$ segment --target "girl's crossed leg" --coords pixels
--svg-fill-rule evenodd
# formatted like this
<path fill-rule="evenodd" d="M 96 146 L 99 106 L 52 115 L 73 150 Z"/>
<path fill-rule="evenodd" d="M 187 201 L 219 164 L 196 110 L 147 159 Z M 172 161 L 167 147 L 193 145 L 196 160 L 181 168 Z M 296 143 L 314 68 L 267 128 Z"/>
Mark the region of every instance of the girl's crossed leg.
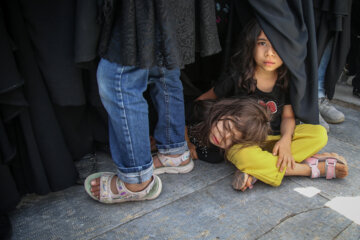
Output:
<path fill-rule="evenodd" d="M 326 131 L 322 126 L 318 125 L 303 124 L 296 126 L 291 147 L 293 156 L 296 163 L 294 169 L 288 168 L 282 172 L 276 167 L 277 157 L 271 153 L 272 143 L 280 138 L 280 136 L 268 135 L 266 151 L 258 146 L 254 146 L 241 149 L 241 146 L 235 146 L 229 150 L 227 157 L 243 174 L 235 174 L 238 179 L 234 179 L 234 188 L 243 191 L 252 186 L 252 182 L 254 182 L 254 177 L 264 182 L 273 186 L 279 186 L 284 176 L 314 176 L 313 172 L 315 168 L 310 167 L 318 162 L 316 167 L 319 169 L 319 176 L 324 176 L 330 160 L 325 162 L 326 159 L 335 159 L 334 170 L 334 176 L 341 178 L 347 176 L 348 171 L 348 167 L 344 158 L 335 153 L 314 154 L 321 150 L 327 144 L 327 136 Z M 312 163 L 304 162 L 307 159 L 313 155 Z M 320 162 L 315 160 L 320 158 Z"/>

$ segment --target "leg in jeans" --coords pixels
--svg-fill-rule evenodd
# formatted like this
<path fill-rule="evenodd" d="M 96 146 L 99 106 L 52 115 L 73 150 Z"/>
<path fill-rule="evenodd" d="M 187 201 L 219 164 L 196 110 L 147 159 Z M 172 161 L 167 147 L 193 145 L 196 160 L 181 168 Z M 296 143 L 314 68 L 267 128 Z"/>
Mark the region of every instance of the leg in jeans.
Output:
<path fill-rule="evenodd" d="M 323 100 L 324 102 L 325 96 L 325 76 L 328 64 L 330 59 L 332 43 L 334 41 L 330 40 L 327 44 L 323 54 L 321 58 L 320 64 L 318 70 L 318 99 L 319 106 Z M 320 114 L 319 115 L 319 122 L 329 133 L 330 127 Z"/>
<path fill-rule="evenodd" d="M 143 97 L 143 93 L 147 87 L 148 69 L 141 69 L 131 66 L 122 66 L 103 59 L 99 64 L 98 73 L 99 91 L 103 104 L 109 115 L 109 127 L 110 147 L 113 160 L 117 167 L 117 172 L 118 176 L 122 181 L 133 184 L 140 183 L 150 179 L 152 175 L 152 160 L 150 152 L 148 116 L 148 106 L 146 101 Z"/>
<path fill-rule="evenodd" d="M 180 69 L 168 70 L 164 68 L 155 67 L 150 70 L 150 80 L 149 82 L 150 94 L 158 115 L 158 121 L 155 128 L 154 137 L 157 142 L 157 149 L 161 154 L 170 155 L 183 154 L 188 148 L 185 139 L 185 119 L 183 95 L 183 91 L 182 84 L 180 80 Z"/>
<path fill-rule="evenodd" d="M 100 96 L 103 104 L 108 113 L 109 119 L 109 129 L 110 147 L 113 160 L 117 168 L 117 176 L 100 176 L 95 179 L 91 180 L 91 191 L 92 195 L 104 202 L 120 201 L 148 199 L 152 199 L 150 187 L 155 185 L 159 187 L 157 195 L 161 192 L 161 182 L 159 178 L 153 177 L 153 164 L 150 151 L 148 117 L 148 106 L 146 101 L 143 97 L 143 92 L 146 90 L 149 70 L 130 66 L 125 66 L 102 59 L 99 64 L 97 73 Z M 131 192 L 139 192 L 138 196 Z M 117 194 L 114 199 L 112 194 Z M 158 185 L 154 184 L 156 179 Z"/>
<path fill-rule="evenodd" d="M 154 159 L 154 164 L 157 169 L 155 171 L 156 174 L 166 173 L 184 173 L 192 170 L 193 165 L 192 161 L 189 165 L 190 160 L 187 143 L 185 139 L 185 119 L 183 95 L 183 91 L 182 84 L 180 80 L 180 70 L 178 69 L 169 70 L 164 68 L 155 67 L 150 70 L 149 76 L 150 92 L 151 97 L 158 114 L 158 121 L 154 133 L 154 137 L 156 140 L 159 153 Z M 159 170 L 158 168 L 163 166 L 166 165 L 166 167 Z"/>
<path fill-rule="evenodd" d="M 333 38 L 331 38 L 327 44 L 327 45 L 321 58 L 320 64 L 318 70 L 318 101 L 320 114 L 319 119 L 320 117 L 320 124 L 324 126 L 327 130 L 328 132 L 329 128 L 329 127 L 326 122 L 331 123 L 340 123 L 344 121 L 345 119 L 344 114 L 336 109 L 333 105 L 332 106 L 327 98 L 326 98 L 324 85 L 325 83 L 325 77 L 327 68 L 331 55 L 332 48 L 333 42 Z"/>
<path fill-rule="evenodd" d="M 325 86 L 324 88 L 325 82 L 325 77 L 327 68 L 330 58 L 332 50 L 333 40 L 333 38 L 331 38 L 327 44 L 323 54 L 321 58 L 318 70 L 318 98 L 325 98 Z"/>
<path fill-rule="evenodd" d="M 110 147 L 113 160 L 117 168 L 117 175 L 104 173 L 90 175 L 85 182 L 85 187 L 90 195 L 103 202 L 110 203 L 127 201 L 150 200 L 155 198 L 161 193 L 161 181 L 157 176 L 153 176 L 153 161 L 151 155 L 149 138 L 148 105 L 143 96 L 149 82 L 151 86 L 150 93 L 159 115 L 159 119 L 155 131 L 155 137 L 158 141 L 158 148 L 161 153 L 170 157 L 183 156 L 187 150 L 187 146 L 184 135 L 185 131 L 184 111 L 182 93 L 182 87 L 179 77 L 179 70 L 168 70 L 159 68 L 141 69 L 131 66 L 125 66 L 102 59 L 99 64 L 98 71 L 98 80 L 99 90 L 102 102 L 109 115 L 109 125 Z M 91 186 L 89 191 L 89 180 Z"/>

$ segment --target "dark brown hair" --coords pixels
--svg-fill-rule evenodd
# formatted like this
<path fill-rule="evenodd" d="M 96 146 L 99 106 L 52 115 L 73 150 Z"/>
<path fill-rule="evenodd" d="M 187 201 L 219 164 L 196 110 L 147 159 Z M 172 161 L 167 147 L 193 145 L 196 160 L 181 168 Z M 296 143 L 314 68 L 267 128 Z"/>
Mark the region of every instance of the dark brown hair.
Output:
<path fill-rule="evenodd" d="M 245 26 L 242 32 L 241 39 L 239 42 L 239 47 L 237 52 L 233 56 L 231 60 L 233 70 L 239 73 L 240 77 L 239 76 L 238 86 L 247 90 L 248 93 L 252 93 L 255 91 L 257 82 L 254 78 L 256 67 L 256 63 L 254 59 L 254 51 L 257 41 L 258 37 L 262 30 L 261 28 L 255 19 L 253 19 Z M 288 74 L 288 70 L 284 63 L 282 66 L 277 69 L 278 77 L 276 84 L 280 86 L 284 91 L 287 91 L 289 78 Z"/>
<path fill-rule="evenodd" d="M 203 107 L 206 109 L 200 110 L 207 115 L 203 117 L 203 121 L 199 123 L 194 127 L 192 129 L 192 133 L 203 145 L 210 145 L 209 138 L 212 127 L 216 125 L 219 121 L 224 121 L 224 129 L 231 133 L 235 131 L 242 133 L 240 137 L 232 133 L 232 145 L 236 144 L 240 144 L 244 147 L 255 145 L 261 146 L 265 141 L 270 130 L 270 114 L 267 109 L 259 104 L 255 99 L 247 97 L 248 98 L 234 98 L 222 99 L 215 102 L 206 100 L 197 102 L 199 108 Z M 230 129 L 229 121 L 233 122 Z"/>

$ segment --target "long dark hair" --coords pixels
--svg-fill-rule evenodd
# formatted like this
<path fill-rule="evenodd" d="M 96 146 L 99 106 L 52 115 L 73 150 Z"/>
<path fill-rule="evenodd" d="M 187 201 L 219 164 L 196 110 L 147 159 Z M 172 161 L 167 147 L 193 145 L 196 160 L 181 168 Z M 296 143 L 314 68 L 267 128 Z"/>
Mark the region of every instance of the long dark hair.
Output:
<path fill-rule="evenodd" d="M 238 86 L 247 90 L 248 93 L 252 93 L 255 91 L 257 82 L 254 78 L 256 67 L 256 63 L 254 59 L 254 51 L 257 41 L 257 39 L 260 34 L 262 30 L 255 18 L 253 19 L 247 23 L 242 32 L 241 39 L 239 43 L 238 51 L 233 55 L 231 60 L 232 66 L 232 70 L 238 73 L 239 77 Z M 282 66 L 277 69 L 278 77 L 276 84 L 280 86 L 286 92 L 288 88 L 288 81 L 289 77 L 288 74 L 288 70 L 284 63 Z"/>
<path fill-rule="evenodd" d="M 270 130 L 270 114 L 268 110 L 262 106 L 254 99 L 247 97 L 245 98 L 233 98 L 223 99 L 216 101 L 200 101 L 196 102 L 198 110 L 204 114 L 201 118 L 202 121 L 192 128 L 191 134 L 195 136 L 203 145 L 210 145 L 209 136 L 213 127 L 221 120 L 225 120 L 223 126 L 225 130 L 231 133 L 236 131 L 241 133 L 240 138 L 237 134 L 232 134 L 232 145 L 237 144 L 241 144 L 242 148 L 253 145 L 257 145 L 261 146 L 265 141 Z M 228 121 L 232 121 L 231 129 Z"/>

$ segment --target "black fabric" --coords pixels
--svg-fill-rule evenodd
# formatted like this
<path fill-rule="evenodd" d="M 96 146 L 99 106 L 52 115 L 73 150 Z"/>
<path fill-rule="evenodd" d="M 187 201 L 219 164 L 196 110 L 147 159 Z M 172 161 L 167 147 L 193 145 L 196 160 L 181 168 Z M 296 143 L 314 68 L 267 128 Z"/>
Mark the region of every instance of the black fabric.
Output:
<path fill-rule="evenodd" d="M 314 22 L 313 5 L 312 0 L 297 0 L 293 1 L 281 0 L 274 0 L 270 1 L 264 0 L 253 0 L 248 3 L 253 7 L 257 20 L 279 55 L 291 73 L 289 92 L 291 103 L 297 118 L 306 123 L 317 124 L 319 120 L 318 102 L 317 63 L 317 52 Z"/>
<path fill-rule="evenodd" d="M 16 47 L 14 54 L 18 70 L 25 82 L 23 90 L 28 103 L 28 107 L 26 111 L 20 115 L 18 120 L 12 123 L 11 127 L 17 147 L 17 173 L 14 177 L 18 183 L 18 188 L 23 188 L 22 193 L 31 192 L 35 192 L 41 194 L 45 194 L 51 191 L 56 191 L 64 188 L 70 186 L 75 183 L 76 173 L 71 154 L 69 152 L 55 114 L 50 98 L 36 59 L 32 43 L 27 33 L 27 28 L 22 17 L 19 2 L 10 0 L 4 2 L 4 7 L 6 15 L 6 20 L 8 32 Z"/>
<path fill-rule="evenodd" d="M 96 65 L 93 59 L 91 62 L 82 62 L 82 75 L 84 83 L 84 91 L 86 95 L 87 104 L 79 106 L 61 106 L 54 104 L 54 110 L 66 143 L 73 159 L 77 160 L 89 153 L 93 153 L 96 149 L 95 147 L 96 143 L 104 144 L 108 144 L 108 116 L 101 102 L 98 89 L 96 77 L 96 71 L 97 63 Z"/>
<path fill-rule="evenodd" d="M 350 17 L 352 0 L 321 0 L 319 1 L 314 1 L 316 30 L 318 50 L 318 63 L 320 63 L 321 57 L 330 38 L 334 38 L 330 60 L 326 71 L 325 80 L 325 92 L 328 98 L 332 99 L 334 95 L 336 83 L 345 65 L 350 46 L 350 31 L 351 15 Z"/>
<path fill-rule="evenodd" d="M 1 213 L 8 212 L 15 207 L 23 194 L 29 193 L 46 194 L 52 191 L 58 191 L 75 184 L 77 176 L 74 160 L 94 151 L 94 145 L 104 146 L 108 143 L 107 122 L 107 115 L 100 101 L 96 79 L 97 58 L 91 59 L 78 69 L 74 61 L 73 51 L 74 43 L 68 40 L 74 41 L 73 28 L 67 29 L 69 21 L 74 24 L 75 5 L 69 1 L 46 2 L 40 1 L 33 2 L 35 6 L 20 0 L 7 0 L 0 3 L 0 61 L 1 65 L 0 72 L 0 182 L 1 188 L 7 193 L 0 199 Z M 62 101 L 53 95 L 54 91 L 62 98 L 70 98 Z M 54 79 L 55 74 L 57 83 L 49 83 L 47 77 Z M 68 19 L 63 19 L 68 13 L 72 16 Z M 67 79 L 71 75 L 76 77 Z"/>
<path fill-rule="evenodd" d="M 211 88 L 217 81 L 221 81 L 221 73 L 226 72 L 229 68 L 231 64 L 231 56 L 235 53 L 238 46 L 238 42 L 240 33 L 248 21 L 254 17 L 252 9 L 247 1 L 227 0 L 215 0 L 217 25 L 220 42 L 222 50 L 220 53 L 206 57 L 201 57 L 197 53 L 195 63 L 187 65 L 181 72 L 181 78 L 184 88 L 184 97 L 188 100 L 193 100 Z"/>
<path fill-rule="evenodd" d="M 85 63 L 93 61 L 98 57 L 97 51 L 98 43 L 100 35 L 100 23 L 98 22 L 99 12 L 99 5 L 98 0 L 76 0 L 75 25 L 74 48 L 74 61 L 77 63 Z"/>
<path fill-rule="evenodd" d="M 8 215 L 6 214 L 0 214 L 0 239 L 4 240 L 11 239 L 12 231 L 12 226 Z"/>
<path fill-rule="evenodd" d="M 3 189 L 4 193 L 1 198 L 0 201 L 0 215 L 3 214 L 7 213 L 14 209 L 19 201 L 20 201 L 20 195 L 17 189 L 16 184 L 10 170 L 8 166 L 1 164 L 0 165 L 0 180 L 1 180 L 0 185 L 1 189 Z"/>
<path fill-rule="evenodd" d="M 238 40 L 239 42 L 241 37 L 240 35 L 244 27 L 250 20 L 254 18 L 254 12 L 248 1 L 244 1 L 232 0 L 230 6 L 230 14 L 229 21 L 226 38 L 222 47 L 224 49 L 222 63 L 223 61 L 223 67 L 221 72 L 226 72 L 231 65 L 231 59 L 234 54 L 238 51 Z"/>
<path fill-rule="evenodd" d="M 110 61 L 125 65 L 137 66 L 143 68 L 148 68 L 154 66 L 160 66 L 170 69 L 178 67 L 182 68 L 185 64 L 189 64 L 195 61 L 195 52 L 199 52 L 201 56 L 208 56 L 217 53 L 221 50 L 216 27 L 215 10 L 214 1 L 202 0 L 191 1 L 185 0 L 162 0 L 158 1 L 144 0 L 138 0 L 130 1 L 122 0 L 120 1 L 105 1 L 106 13 L 103 29 L 104 29 L 100 46 L 100 55 Z M 106 34 L 112 28 L 110 36 Z M 106 20 L 110 17 L 110 21 Z"/>
<path fill-rule="evenodd" d="M 64 136 L 65 141 L 69 151 L 71 155 L 74 159 L 79 159 L 85 155 L 86 153 L 90 153 L 95 151 L 93 143 L 93 135 L 91 131 L 89 131 L 90 127 L 89 117 L 88 113 L 89 113 L 86 105 L 82 106 L 69 106 L 65 107 L 54 105 L 54 111 L 60 127 Z"/>
<path fill-rule="evenodd" d="M 3 6 L 0 4 L 0 67 L 0 147 L 0 188 L 4 190 L 2 196 L 0 199 L 0 234 L 1 238 L 5 238 L 9 233 L 11 225 L 7 221 L 8 219 L 6 214 L 14 208 L 20 200 L 20 194 L 17 188 L 9 166 L 14 158 L 18 151 L 7 130 L 7 125 L 12 122 L 13 119 L 23 112 L 27 105 L 22 93 L 23 80 L 18 72 L 14 57 L 12 52 L 15 47 L 7 33 L 4 18 Z"/>
<path fill-rule="evenodd" d="M 283 110 L 284 105 L 290 104 L 289 96 L 285 92 L 279 85 L 275 85 L 272 91 L 267 93 L 260 90 L 256 88 L 254 93 L 248 93 L 246 89 L 239 87 L 238 80 L 239 79 L 238 75 L 234 73 L 235 74 L 225 75 L 225 73 L 222 77 L 222 81 L 217 82 L 217 83 L 214 87 L 214 91 L 217 97 L 222 98 L 230 97 L 235 96 L 241 97 L 246 96 L 252 97 L 258 100 L 259 104 L 267 107 L 271 112 L 271 126 L 272 134 L 276 135 L 281 133 L 280 132 L 281 118 Z"/>
<path fill-rule="evenodd" d="M 351 13 L 351 45 L 348 56 L 347 60 L 348 66 L 348 71 L 350 72 L 347 74 L 351 76 L 356 75 L 353 79 L 352 84 L 355 89 L 357 89 L 357 94 L 360 90 L 360 15 L 358 14 L 360 10 L 360 2 L 358 1 L 353 1 L 352 6 Z"/>
<path fill-rule="evenodd" d="M 30 39 L 35 51 L 35 58 L 44 80 L 44 83 L 48 90 L 50 99 L 56 104 L 62 106 L 75 106 L 84 105 L 86 101 L 83 83 L 80 69 L 78 69 L 74 63 L 74 49 L 75 11 L 76 1 L 72 0 L 53 0 L 55 1 L 39 0 L 30 1 L 24 0 L 20 0 L 21 8 L 21 13 L 24 18 L 26 25 L 26 30 L 29 34 Z"/>
<path fill-rule="evenodd" d="M 219 148 L 213 145 L 209 146 L 204 146 L 200 143 L 198 141 L 195 137 L 191 135 L 191 129 L 190 132 L 189 138 L 192 144 L 193 143 L 194 144 L 196 148 L 196 152 L 199 160 L 205 161 L 206 162 L 215 164 L 216 163 L 220 163 L 224 161 L 224 152 Z"/>

